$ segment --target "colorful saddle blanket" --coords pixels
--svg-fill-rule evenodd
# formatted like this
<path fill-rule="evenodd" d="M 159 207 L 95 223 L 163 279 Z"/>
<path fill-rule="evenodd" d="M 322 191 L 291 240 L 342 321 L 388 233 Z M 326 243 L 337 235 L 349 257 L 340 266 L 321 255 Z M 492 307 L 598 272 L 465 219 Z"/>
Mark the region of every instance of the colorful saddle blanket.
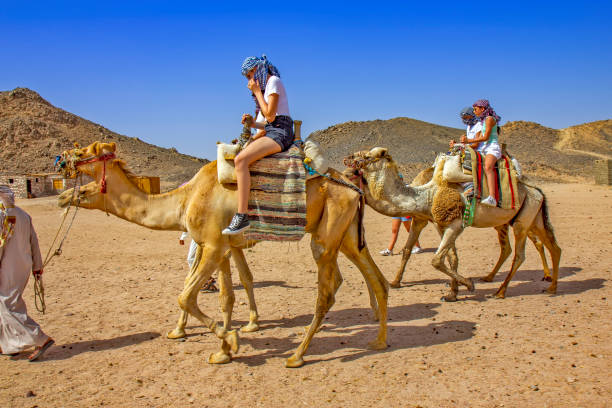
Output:
<path fill-rule="evenodd" d="M 495 168 L 496 172 L 495 187 L 495 191 L 492 195 L 498 202 L 497 206 L 504 209 L 515 209 L 518 204 L 518 178 L 511 159 L 506 153 L 497 162 Z M 463 167 L 471 170 L 474 184 L 474 192 L 477 199 L 489 196 L 487 180 L 484 168 L 484 156 L 468 147 L 465 151 L 465 158 L 463 162 Z"/>
<path fill-rule="evenodd" d="M 303 163 L 304 156 L 300 148 L 294 145 L 289 150 L 262 158 L 250 165 L 251 183 L 251 188 L 248 206 L 250 228 L 244 232 L 246 239 L 277 241 L 299 241 L 305 233 L 306 217 L 306 173 Z"/>

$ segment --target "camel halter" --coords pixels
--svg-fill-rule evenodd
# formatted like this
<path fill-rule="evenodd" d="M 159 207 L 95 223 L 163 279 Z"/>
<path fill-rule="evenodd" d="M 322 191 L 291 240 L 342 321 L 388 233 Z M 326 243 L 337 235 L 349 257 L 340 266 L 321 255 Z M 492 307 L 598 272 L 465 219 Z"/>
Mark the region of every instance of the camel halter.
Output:
<path fill-rule="evenodd" d="M 75 170 L 78 171 L 78 167 L 82 165 L 88 164 L 101 161 L 103 164 L 103 169 L 101 181 L 100 191 L 102 194 L 106 194 L 106 161 L 116 158 L 115 153 L 107 153 L 100 156 L 94 156 L 84 159 L 79 160 L 74 163 Z"/>

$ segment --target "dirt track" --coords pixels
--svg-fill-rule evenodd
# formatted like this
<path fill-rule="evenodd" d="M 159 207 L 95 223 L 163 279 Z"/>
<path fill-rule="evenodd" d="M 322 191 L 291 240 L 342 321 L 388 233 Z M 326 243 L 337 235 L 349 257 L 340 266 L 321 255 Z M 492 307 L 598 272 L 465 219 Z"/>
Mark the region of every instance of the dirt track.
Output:
<path fill-rule="evenodd" d="M 536 252 L 528 242 L 527 258 L 508 290 L 506 300 L 489 299 L 511 266 L 508 260 L 494 283 L 479 283 L 473 295 L 460 290 L 460 302 L 449 304 L 439 302 L 448 280 L 430 266 L 431 255 L 439 240 L 432 227 L 426 228 L 420 241 L 427 251 L 411 258 L 402 288 L 390 290 L 389 348 L 383 352 L 366 350 L 366 343 L 375 337 L 377 325 L 372 321 L 365 286 L 356 268 L 341 256 L 339 263 L 345 280 L 322 331 L 316 335 L 306 356 L 307 365 L 299 369 L 284 369 L 284 360 L 300 342 L 302 327 L 310 323 L 316 294 L 316 275 L 306 236 L 298 245 L 263 243 L 246 253 L 255 278 L 262 331 L 241 336 L 241 350 L 230 365 L 214 366 L 206 363 L 207 356 L 218 349 L 218 340 L 191 319 L 186 342 L 166 340 L 165 333 L 174 327 L 178 314 L 177 297 L 187 270 L 185 259 L 187 248 L 178 245 L 179 233 L 151 231 L 98 212 L 81 210 L 60 258 L 56 258 L 45 272 L 48 312 L 43 316 L 35 311 L 30 283 L 26 296 L 31 314 L 57 342 L 40 363 L 31 364 L 23 357 L 0 359 L 0 405 L 5 407 L 102 406 L 262 406 L 483 407 L 505 406 L 604 407 L 612 401 L 612 322 L 610 314 L 612 256 L 612 190 L 608 187 L 573 184 L 546 184 L 552 219 L 562 251 L 558 296 L 543 295 L 542 269 Z M 499 254 L 495 231 L 468 229 L 458 241 L 461 274 L 480 277 L 489 271 Z M 389 240 L 390 220 L 369 210 L 366 214 L 367 241 L 376 262 L 390 281 L 401 258 L 377 255 Z M 17 202 L 33 216 L 44 254 L 61 219 L 53 198 Z M 235 325 L 244 325 L 248 318 L 245 291 L 236 285 Z M 220 319 L 216 294 L 202 294 L 199 304 L 209 314 Z M 397 252 L 407 236 L 403 230 L 396 248 Z"/>

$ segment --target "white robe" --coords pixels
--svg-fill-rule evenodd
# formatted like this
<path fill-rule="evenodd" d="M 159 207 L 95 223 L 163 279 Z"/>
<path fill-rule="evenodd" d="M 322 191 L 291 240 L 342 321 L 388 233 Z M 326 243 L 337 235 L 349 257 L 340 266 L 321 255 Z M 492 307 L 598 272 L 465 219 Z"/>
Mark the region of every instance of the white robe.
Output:
<path fill-rule="evenodd" d="M 27 315 L 26 305 L 22 296 L 32 271 L 42 269 L 42 260 L 37 237 L 30 216 L 19 207 L 8 208 L 8 215 L 17 217 L 13 234 L 4 247 L 0 257 L 0 347 L 4 354 L 16 353 L 33 346 L 42 346 L 49 337 L 41 330 L 40 326 Z"/>

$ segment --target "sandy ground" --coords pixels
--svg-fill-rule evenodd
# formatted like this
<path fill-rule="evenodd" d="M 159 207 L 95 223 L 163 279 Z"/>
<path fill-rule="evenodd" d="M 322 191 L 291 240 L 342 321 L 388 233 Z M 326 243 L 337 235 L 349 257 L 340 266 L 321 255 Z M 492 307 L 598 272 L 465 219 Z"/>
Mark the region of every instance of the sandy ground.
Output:
<path fill-rule="evenodd" d="M 241 336 L 241 349 L 231 364 L 216 366 L 206 363 L 207 356 L 218 349 L 219 341 L 191 319 L 186 342 L 166 340 L 165 333 L 174 327 L 178 314 L 177 297 L 187 270 L 185 259 L 187 248 L 178 245 L 179 233 L 151 231 L 97 211 L 80 210 L 61 257 L 54 259 L 45 272 L 48 312 L 43 316 L 34 309 L 31 283 L 26 294 L 30 313 L 57 342 L 40 363 L 28 363 L 24 356 L 0 358 L 0 407 L 139 406 L 173 406 L 226 407 L 236 406 L 493 407 L 602 407 L 612 405 L 611 285 L 612 191 L 609 187 L 573 184 L 550 184 L 543 187 L 550 201 L 551 217 L 563 252 L 557 297 L 542 293 L 549 283 L 541 281 L 542 269 L 536 250 L 528 242 L 527 259 L 510 286 L 505 301 L 490 298 L 511 266 L 508 260 L 494 283 L 479 283 L 474 295 L 461 290 L 458 303 L 440 303 L 447 279 L 429 265 L 439 238 L 432 227 L 427 227 L 420 240 L 426 251 L 410 260 L 402 289 L 390 289 L 389 348 L 383 352 L 367 350 L 366 343 L 375 337 L 377 326 L 372 320 L 365 286 L 359 272 L 342 255 L 339 262 L 345 280 L 321 332 L 315 337 L 306 356 L 307 364 L 299 369 L 284 369 L 284 361 L 299 343 L 303 327 L 311 321 L 316 293 L 316 275 L 306 236 L 298 245 L 262 243 L 247 254 L 256 282 L 256 292 L 263 330 Z M 486 275 L 498 257 L 496 231 L 468 229 L 458 241 L 461 274 L 474 277 Z M 391 220 L 368 210 L 366 215 L 367 241 L 376 261 L 388 280 L 394 277 L 400 256 L 384 257 L 377 254 L 388 242 Z M 32 215 L 40 237 L 42 249 L 45 254 L 61 218 L 53 198 L 18 202 Z M 234 271 L 236 287 L 235 325 L 244 325 L 248 319 L 247 299 Z M 217 294 L 202 294 L 198 303 L 205 311 L 220 320 Z M 396 252 L 407 236 L 402 230 Z"/>

